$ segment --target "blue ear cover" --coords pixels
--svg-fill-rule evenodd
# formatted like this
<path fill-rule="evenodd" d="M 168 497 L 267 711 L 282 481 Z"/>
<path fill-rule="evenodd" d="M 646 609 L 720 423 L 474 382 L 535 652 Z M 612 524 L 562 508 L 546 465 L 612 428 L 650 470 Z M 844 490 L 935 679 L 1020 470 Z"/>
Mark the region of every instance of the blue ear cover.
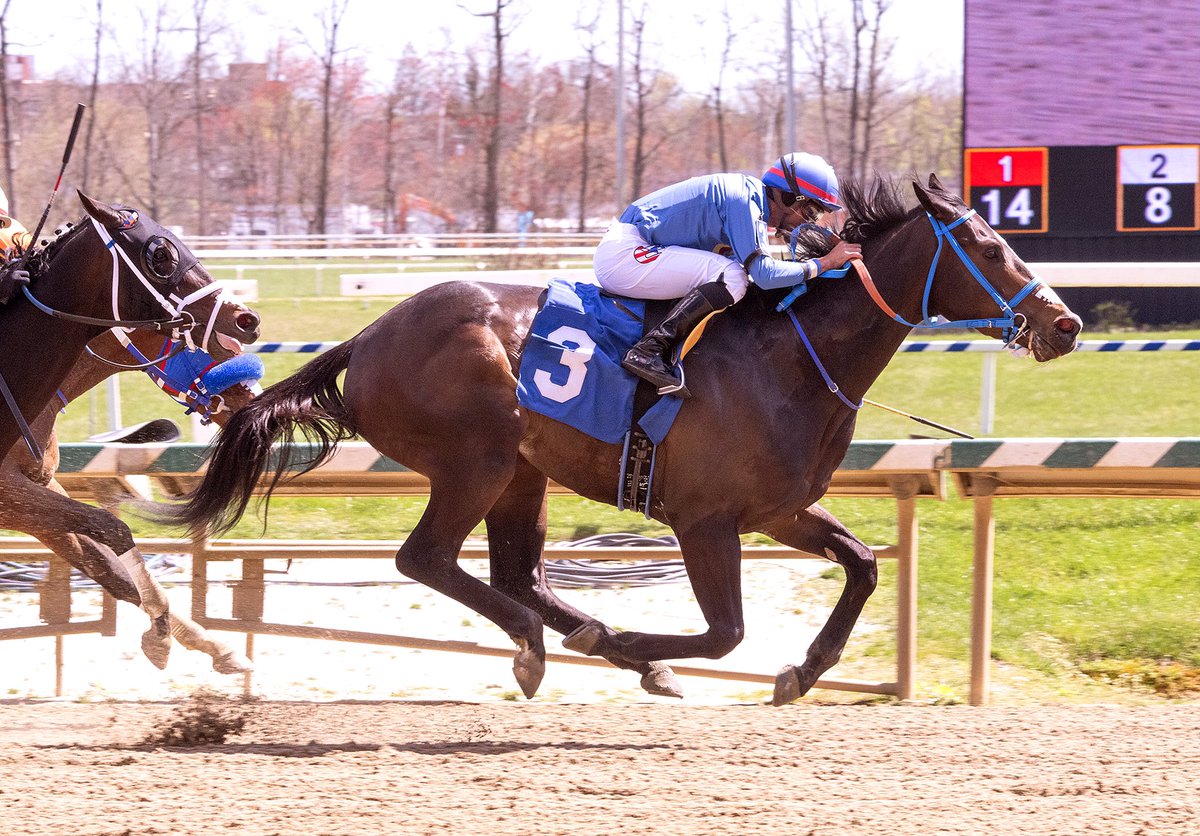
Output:
<path fill-rule="evenodd" d="M 237 384 L 251 384 L 261 380 L 265 371 L 263 362 L 257 354 L 240 354 L 205 371 L 201 379 L 208 393 L 216 395 Z"/>

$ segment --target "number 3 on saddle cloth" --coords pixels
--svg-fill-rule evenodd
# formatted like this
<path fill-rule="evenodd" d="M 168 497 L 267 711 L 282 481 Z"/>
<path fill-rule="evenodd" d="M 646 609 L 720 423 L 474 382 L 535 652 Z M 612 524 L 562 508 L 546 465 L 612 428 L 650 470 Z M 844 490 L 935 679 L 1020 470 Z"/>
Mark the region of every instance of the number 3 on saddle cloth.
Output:
<path fill-rule="evenodd" d="M 649 384 L 644 385 L 653 395 L 648 409 L 640 410 L 635 423 L 635 396 L 640 380 L 620 367 L 625 352 L 643 335 L 646 301 L 608 295 L 597 285 L 551 278 L 543 302 L 533 322 L 518 372 L 518 402 L 525 408 L 567 424 L 603 442 L 625 444 L 617 504 L 618 508 L 645 511 L 652 479 L 654 447 L 665 438 L 683 402 L 675 397 L 657 395 Z"/>

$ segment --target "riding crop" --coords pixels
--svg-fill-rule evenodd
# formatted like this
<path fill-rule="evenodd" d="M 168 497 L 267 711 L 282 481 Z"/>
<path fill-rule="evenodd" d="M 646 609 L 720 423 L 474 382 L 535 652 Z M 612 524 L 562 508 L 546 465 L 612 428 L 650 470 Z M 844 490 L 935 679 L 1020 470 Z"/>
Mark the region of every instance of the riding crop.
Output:
<path fill-rule="evenodd" d="M 78 103 L 72 126 L 62 160 L 60 171 L 46 207 L 35 229 L 28 245 L 22 253 L 18 268 L 24 269 L 34 244 L 49 214 L 70 158 L 85 107 L 82 103 Z M 30 427 L 19 409 L 14 396 L 4 378 L 0 374 L 0 391 L 21 432 L 28 449 L 40 466 L 43 461 L 43 454 L 39 447 Z"/>
<path fill-rule="evenodd" d="M 29 255 L 49 215 L 69 161 L 86 106 L 78 102 L 72 126 L 63 155 L 60 170 L 46 206 L 33 233 L 29 243 L 21 257 L 20 267 L 24 268 Z"/>

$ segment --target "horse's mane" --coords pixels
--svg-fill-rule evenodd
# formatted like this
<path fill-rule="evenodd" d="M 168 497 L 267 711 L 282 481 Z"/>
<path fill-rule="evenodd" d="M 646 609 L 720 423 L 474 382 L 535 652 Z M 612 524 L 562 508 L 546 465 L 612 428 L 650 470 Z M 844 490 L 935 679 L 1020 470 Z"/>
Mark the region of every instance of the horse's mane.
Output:
<path fill-rule="evenodd" d="M 38 276 L 46 272 L 55 256 L 67 243 L 86 228 L 88 217 L 85 215 L 73 223 L 67 223 L 53 231 L 55 236 L 39 248 L 35 249 L 29 257 L 28 267 L 31 274 Z M 30 247 L 36 247 L 35 243 L 31 243 Z"/>
<path fill-rule="evenodd" d="M 841 184 L 840 195 L 848 215 L 841 232 L 841 237 L 849 242 L 860 244 L 892 228 L 911 217 L 914 209 L 905 203 L 903 186 L 908 184 L 908 180 L 877 175 L 871 182 L 864 182 L 852 177 L 845 178 Z"/>

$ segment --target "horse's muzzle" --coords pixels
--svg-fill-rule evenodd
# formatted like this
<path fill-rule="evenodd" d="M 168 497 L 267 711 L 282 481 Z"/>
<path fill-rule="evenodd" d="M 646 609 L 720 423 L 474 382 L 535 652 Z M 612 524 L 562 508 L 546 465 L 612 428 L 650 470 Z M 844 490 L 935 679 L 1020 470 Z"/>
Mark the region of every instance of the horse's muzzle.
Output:
<path fill-rule="evenodd" d="M 1030 334 L 1029 347 L 1034 358 L 1039 362 L 1045 362 L 1071 353 L 1077 346 L 1077 340 L 1082 328 L 1082 321 L 1076 314 L 1069 312 L 1055 319 L 1047 333 L 1040 333 L 1032 330 Z"/>

